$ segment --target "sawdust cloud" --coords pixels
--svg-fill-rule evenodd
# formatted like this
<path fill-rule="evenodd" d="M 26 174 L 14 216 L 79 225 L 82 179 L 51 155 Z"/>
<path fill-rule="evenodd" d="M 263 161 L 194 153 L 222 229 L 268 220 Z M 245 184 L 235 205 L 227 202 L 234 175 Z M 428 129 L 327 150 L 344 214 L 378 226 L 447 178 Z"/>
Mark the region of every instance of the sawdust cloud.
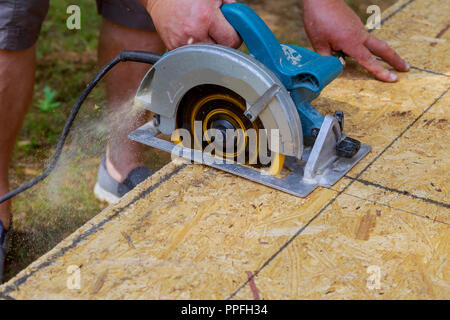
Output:
<path fill-rule="evenodd" d="M 97 109 L 101 116 L 91 117 L 82 109 L 74 123 L 60 158 L 56 167 L 45 183 L 44 196 L 51 203 L 51 207 L 57 207 L 61 204 L 81 197 L 85 194 L 93 193 L 93 189 L 97 178 L 97 169 L 103 155 L 106 151 L 106 147 L 109 137 L 117 131 L 130 124 L 136 127 L 138 126 L 138 119 L 142 119 L 144 115 L 143 110 L 135 107 L 132 98 L 120 107 L 113 110 L 104 106 L 102 107 L 92 104 L 87 104 L 83 107 Z"/>

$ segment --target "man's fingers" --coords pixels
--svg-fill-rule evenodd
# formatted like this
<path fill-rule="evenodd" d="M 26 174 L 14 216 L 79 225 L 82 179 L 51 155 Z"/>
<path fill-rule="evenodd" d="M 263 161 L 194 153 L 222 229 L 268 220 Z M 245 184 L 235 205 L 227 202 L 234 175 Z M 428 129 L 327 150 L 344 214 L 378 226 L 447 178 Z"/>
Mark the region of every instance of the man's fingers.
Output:
<path fill-rule="evenodd" d="M 235 29 L 231 26 L 223 15 L 219 9 L 215 18 L 211 20 L 211 24 L 209 30 L 209 36 L 213 39 L 219 44 L 230 47 L 235 48 L 239 48 L 242 43 L 242 41 Z"/>
<path fill-rule="evenodd" d="M 329 45 L 327 44 L 320 44 L 322 45 L 318 45 L 314 46 L 315 51 L 319 54 L 323 56 L 330 56 L 332 55 L 332 51 Z"/>
<path fill-rule="evenodd" d="M 408 63 L 404 60 L 384 41 L 378 39 L 372 36 L 371 35 L 365 43 L 366 47 L 375 55 L 381 58 L 388 63 L 397 70 L 404 72 L 409 71 L 410 67 Z"/>
<path fill-rule="evenodd" d="M 216 44 L 216 42 L 212 38 L 208 36 L 209 37 L 202 38 L 204 39 L 197 40 L 192 37 L 188 38 L 186 44 L 188 45 L 197 44 L 195 43 L 206 44 Z"/>
<path fill-rule="evenodd" d="M 352 50 L 344 52 L 355 59 L 361 65 L 371 73 L 378 79 L 387 82 L 394 82 L 398 80 L 398 78 L 396 74 L 384 68 L 383 67 L 380 62 L 376 60 L 376 59 L 366 47 L 361 45 L 356 48 L 352 48 Z"/>

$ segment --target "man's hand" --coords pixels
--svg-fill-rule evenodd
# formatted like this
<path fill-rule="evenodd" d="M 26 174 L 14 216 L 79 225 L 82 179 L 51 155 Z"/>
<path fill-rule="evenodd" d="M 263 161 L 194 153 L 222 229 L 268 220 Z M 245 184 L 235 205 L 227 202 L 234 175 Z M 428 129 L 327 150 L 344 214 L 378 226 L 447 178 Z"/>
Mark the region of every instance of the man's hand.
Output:
<path fill-rule="evenodd" d="M 408 71 L 410 67 L 397 53 L 384 42 L 372 36 L 365 30 L 364 26 L 358 16 L 347 6 L 343 0 L 303 0 L 304 10 L 304 22 L 306 31 L 314 49 L 319 53 L 323 55 L 330 55 L 334 52 L 342 51 L 353 58 L 378 79 L 387 82 L 395 82 L 398 78 L 396 74 L 384 68 L 378 60 L 374 56 L 378 56 L 395 68 L 396 70 L 404 72 Z"/>
<path fill-rule="evenodd" d="M 184 45 L 195 43 L 215 43 L 235 48 L 238 48 L 241 44 L 241 39 L 232 26 L 227 22 L 220 9 L 223 3 L 235 2 L 231 0 L 148 0 L 146 7 L 152 18 L 158 32 L 168 49 L 171 50 Z"/>

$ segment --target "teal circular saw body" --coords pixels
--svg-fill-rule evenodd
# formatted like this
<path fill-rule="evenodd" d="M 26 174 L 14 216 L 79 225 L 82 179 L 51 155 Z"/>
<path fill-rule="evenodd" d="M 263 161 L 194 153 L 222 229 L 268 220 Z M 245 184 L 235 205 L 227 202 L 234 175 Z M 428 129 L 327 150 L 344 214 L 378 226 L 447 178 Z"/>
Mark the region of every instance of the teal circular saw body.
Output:
<path fill-rule="evenodd" d="M 310 103 L 318 97 L 322 89 L 342 73 L 343 67 L 341 61 L 335 57 L 322 56 L 307 49 L 292 45 L 280 44 L 275 36 L 259 16 L 249 7 L 243 4 L 233 3 L 222 6 L 222 13 L 240 35 L 247 47 L 249 54 L 219 45 L 203 44 L 188 45 L 166 53 L 149 71 L 142 81 L 135 98 L 135 105 L 153 112 L 155 116 L 153 120 L 130 134 L 131 139 L 193 161 L 208 165 L 219 169 L 297 196 L 306 196 L 318 186 L 332 186 L 370 151 L 370 147 L 346 136 L 343 132 L 344 122 L 343 113 L 338 111 L 333 115 L 322 115 Z M 270 175 L 243 164 L 220 160 L 202 151 L 158 138 L 158 134 L 172 135 L 179 127 L 186 99 L 204 88 L 218 88 L 219 93 L 232 92 L 243 105 L 242 116 L 246 122 L 257 123 L 266 130 L 271 151 L 286 157 L 284 166 L 291 172 L 283 177 Z"/>

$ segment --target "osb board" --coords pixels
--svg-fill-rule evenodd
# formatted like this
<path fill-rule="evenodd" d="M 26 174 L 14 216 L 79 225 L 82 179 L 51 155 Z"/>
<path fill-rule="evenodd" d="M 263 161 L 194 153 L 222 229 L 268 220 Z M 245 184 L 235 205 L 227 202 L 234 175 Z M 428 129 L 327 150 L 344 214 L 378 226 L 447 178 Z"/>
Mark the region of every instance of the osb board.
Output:
<path fill-rule="evenodd" d="M 447 0 L 411 0 L 403 2 L 391 10 L 385 13 L 387 18 L 390 14 L 395 14 L 395 17 L 386 21 L 380 29 L 374 31 L 374 35 L 388 42 L 391 46 L 395 48 L 399 54 L 407 59 L 413 66 L 444 74 L 450 75 L 450 60 L 449 56 L 450 48 L 450 2 Z"/>
<path fill-rule="evenodd" d="M 450 237 L 449 226 L 438 222 L 421 218 L 399 210 L 357 199 L 344 193 L 331 206 L 300 235 L 270 264 L 259 273 L 253 281 L 259 296 L 263 299 L 448 299 L 450 295 Z M 233 299 L 254 299 L 254 293 L 249 288 L 237 292 Z M 374 271 L 376 277 L 379 271 L 379 282 L 367 285 Z M 430 204 L 427 208 L 432 211 L 439 211 Z M 307 232 L 310 228 L 316 232 Z M 368 187 L 360 186 L 362 190 Z"/>
<path fill-rule="evenodd" d="M 325 89 L 320 97 L 313 102 L 314 106 L 321 112 L 325 114 L 333 114 L 335 110 L 342 110 L 345 115 L 345 132 L 350 136 L 372 146 L 372 152 L 355 166 L 349 175 L 356 176 L 418 117 L 450 86 L 450 77 L 431 74 L 413 69 L 409 73 L 399 73 L 400 81 L 393 84 L 383 83 L 374 79 L 354 68 L 346 71 L 344 75 L 333 82 Z"/>
<path fill-rule="evenodd" d="M 264 234 L 269 238 L 294 234 L 296 230 L 308 221 L 336 192 L 326 189 L 318 190 L 306 199 L 297 198 L 216 171 L 202 166 L 177 167 L 172 164 L 160 171 L 159 176 L 172 176 L 154 189 L 154 183 L 158 184 L 158 178 L 152 179 L 140 186 L 140 193 L 149 193 L 142 198 L 137 192 L 126 198 L 140 197 L 136 202 L 124 210 L 117 207 L 107 210 L 85 227 L 8 283 L 4 293 L 14 298 L 41 298 L 45 292 L 45 298 L 105 298 L 109 299 L 132 298 L 152 299 L 206 298 L 223 299 L 246 279 L 246 271 L 255 269 L 278 248 L 279 243 L 265 240 Z M 70 265 L 81 266 L 82 290 L 69 290 L 66 285 L 68 276 L 67 269 Z M 96 230 L 91 235 L 79 239 L 81 235 L 92 227 Z M 14 284 L 26 280 L 16 291 Z M 107 220 L 101 227 L 97 228 L 98 222 Z M 71 250 L 66 254 L 62 254 L 68 246 Z M 180 172 L 173 173 L 174 168 Z M 116 215 L 112 220 L 107 218 Z"/>
<path fill-rule="evenodd" d="M 444 224 L 450 226 L 450 204 L 443 202 L 438 202 L 428 198 L 416 196 L 416 195 L 399 190 L 386 188 L 377 184 L 369 184 L 363 179 L 362 182 L 356 181 L 345 190 L 344 194 L 348 195 L 360 200 L 364 200 L 368 202 L 376 203 L 381 206 L 393 208 L 400 212 L 408 213 L 423 219 Z"/>
<path fill-rule="evenodd" d="M 409 191 L 418 196 L 441 202 L 448 202 L 449 195 L 450 152 L 448 148 L 450 141 L 450 94 L 447 93 L 419 120 L 361 176 L 361 179 L 368 180 L 386 187 Z"/>
<path fill-rule="evenodd" d="M 107 209 L 67 239 L 0 288 L 0 298 L 21 298 L 156 299 L 291 298 L 448 298 L 450 285 L 448 260 L 449 224 L 448 186 L 446 182 L 448 135 L 443 119 L 447 119 L 449 77 L 426 69 L 421 65 L 400 76 L 400 82 L 391 85 L 378 82 L 350 63 L 344 75 L 332 83 L 314 103 L 324 113 L 340 109 L 346 113 L 345 129 L 348 134 L 372 145 L 373 151 L 344 178 L 330 189 L 318 189 L 305 199 L 297 198 L 206 167 L 171 163 L 140 186 L 117 205 Z M 389 18 L 382 29 L 391 29 L 405 11 L 422 2 L 417 0 L 401 2 L 385 13 Z M 79 266 L 81 274 L 81 290 L 67 289 L 68 266 Z M 380 289 L 369 290 L 367 283 L 369 265 L 380 269 Z M 439 28 L 443 17 L 428 17 L 431 30 Z M 440 1 L 428 1 L 429 6 L 441 6 Z M 441 72 L 448 61 L 437 55 L 442 64 Z"/>

